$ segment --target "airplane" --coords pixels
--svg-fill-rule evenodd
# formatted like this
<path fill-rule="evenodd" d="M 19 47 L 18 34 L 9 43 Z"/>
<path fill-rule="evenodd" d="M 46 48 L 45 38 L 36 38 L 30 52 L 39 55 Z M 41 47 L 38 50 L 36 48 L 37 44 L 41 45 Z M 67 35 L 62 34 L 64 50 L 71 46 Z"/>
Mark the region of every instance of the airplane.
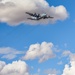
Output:
<path fill-rule="evenodd" d="M 46 19 L 50 18 L 54 18 L 55 17 L 47 16 L 47 14 L 43 13 L 45 14 L 39 14 L 26 12 L 26 14 L 30 15 L 31 17 L 32 18 L 28 18 L 26 19 L 35 20 Z"/>

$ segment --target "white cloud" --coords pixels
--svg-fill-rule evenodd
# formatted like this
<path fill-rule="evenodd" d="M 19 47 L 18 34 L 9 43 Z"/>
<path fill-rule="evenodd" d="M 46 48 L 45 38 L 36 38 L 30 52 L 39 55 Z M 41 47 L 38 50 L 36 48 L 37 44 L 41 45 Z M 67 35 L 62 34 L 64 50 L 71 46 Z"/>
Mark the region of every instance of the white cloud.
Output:
<path fill-rule="evenodd" d="M 70 64 L 66 64 L 64 70 L 63 69 L 63 74 L 61 75 L 75 75 L 74 71 L 75 73 L 75 53 L 73 53 L 69 51 L 65 51 L 64 50 L 63 55 L 69 56 L 70 60 Z"/>
<path fill-rule="evenodd" d="M 68 64 L 66 64 L 64 70 L 63 69 L 63 74 L 61 75 L 75 75 L 75 59 L 74 61 L 70 61 L 70 65 Z"/>
<path fill-rule="evenodd" d="M 49 59 L 50 58 L 54 58 L 55 57 L 55 53 L 54 55 L 52 48 L 54 47 L 52 43 L 43 42 L 40 44 L 36 43 L 38 44 L 32 44 L 29 48 L 29 49 L 26 53 L 24 57 L 21 59 L 27 60 L 32 59 L 30 60 L 38 58 L 40 63 L 41 62 L 42 62 Z"/>
<path fill-rule="evenodd" d="M 58 71 L 55 69 L 47 69 L 49 70 L 45 70 L 45 73 L 48 75 L 57 75 Z"/>
<path fill-rule="evenodd" d="M 68 56 L 69 56 L 70 60 L 74 61 L 73 60 L 75 61 L 75 53 L 70 52 L 72 51 L 66 50 L 62 53 L 62 55 L 63 57 Z"/>
<path fill-rule="evenodd" d="M 64 50 L 66 51 L 63 51 L 62 56 L 67 56 L 71 54 L 72 53 L 68 50 Z"/>
<path fill-rule="evenodd" d="M 17 55 L 18 54 L 24 54 L 24 52 L 23 51 L 19 51 L 15 49 L 8 47 L 1 47 L 0 50 L 0 54 L 3 56 L 0 58 L 12 59 L 14 59 Z"/>
<path fill-rule="evenodd" d="M 0 61 L 0 72 L 6 64 L 4 61 Z"/>
<path fill-rule="evenodd" d="M 19 60 L 20 61 L 13 61 L 13 62 L 9 64 L 5 64 L 5 62 L 1 61 L 0 62 L 0 66 L 2 66 L 2 68 L 0 68 L 0 75 L 29 75 L 28 69 L 28 65 L 23 61 Z"/>
<path fill-rule="evenodd" d="M 0 20 L 1 22 L 5 22 L 12 26 L 13 26 L 17 25 L 21 23 L 36 24 L 41 24 L 39 23 L 44 24 L 51 22 L 54 22 L 58 20 L 64 20 L 68 17 L 68 13 L 65 7 L 62 5 L 56 7 L 52 6 L 49 6 L 49 3 L 45 0 L 15 0 L 17 1 L 13 0 L 0 0 Z M 24 13 L 27 12 L 27 11 L 32 13 L 36 13 L 34 12 L 42 14 L 40 13 L 47 13 L 47 14 L 52 16 L 55 18 L 53 20 L 49 19 L 48 20 L 34 21 L 30 21 L 26 19 L 29 17 L 31 17 L 26 14 Z"/>
<path fill-rule="evenodd" d="M 4 55 L 0 58 L 5 58 L 10 60 L 15 58 L 17 56 L 14 54 L 8 54 Z"/>

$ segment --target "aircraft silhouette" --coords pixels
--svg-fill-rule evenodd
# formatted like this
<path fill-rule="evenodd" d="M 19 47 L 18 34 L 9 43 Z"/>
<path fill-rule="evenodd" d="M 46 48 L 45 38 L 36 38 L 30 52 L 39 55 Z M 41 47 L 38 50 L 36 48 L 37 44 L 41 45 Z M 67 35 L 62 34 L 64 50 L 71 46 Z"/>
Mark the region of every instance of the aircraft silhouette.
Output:
<path fill-rule="evenodd" d="M 50 16 L 49 16 L 46 14 L 45 13 L 41 14 L 31 13 L 27 12 L 25 13 L 31 16 L 31 18 L 27 18 L 27 19 L 34 20 L 46 19 L 51 18 L 55 18 Z"/>

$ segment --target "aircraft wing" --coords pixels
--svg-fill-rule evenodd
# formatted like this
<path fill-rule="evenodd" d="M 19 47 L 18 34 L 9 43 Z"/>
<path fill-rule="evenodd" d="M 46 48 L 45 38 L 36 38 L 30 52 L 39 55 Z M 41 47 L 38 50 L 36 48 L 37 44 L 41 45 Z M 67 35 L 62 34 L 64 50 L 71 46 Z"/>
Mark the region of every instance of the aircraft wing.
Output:
<path fill-rule="evenodd" d="M 47 16 L 49 17 L 45 16 L 47 17 L 42 17 L 40 18 L 46 19 L 51 18 L 55 18 L 53 17 Z"/>
<path fill-rule="evenodd" d="M 34 14 L 27 12 L 25 13 L 31 15 L 29 16 L 34 16 Z"/>

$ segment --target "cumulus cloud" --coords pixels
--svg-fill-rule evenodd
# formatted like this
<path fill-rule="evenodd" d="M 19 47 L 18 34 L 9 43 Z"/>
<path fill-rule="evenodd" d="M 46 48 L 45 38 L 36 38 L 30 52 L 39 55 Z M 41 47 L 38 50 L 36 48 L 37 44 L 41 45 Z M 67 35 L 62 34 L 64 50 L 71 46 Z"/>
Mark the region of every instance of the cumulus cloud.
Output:
<path fill-rule="evenodd" d="M 42 62 L 49 59 L 50 58 L 54 58 L 56 56 L 53 52 L 53 46 L 54 48 L 53 43 L 42 42 L 41 44 L 37 43 L 38 44 L 32 44 L 29 48 L 29 49 L 26 53 L 24 57 L 22 57 L 22 59 L 27 60 L 31 59 L 32 60 L 38 58 L 40 63 L 41 62 Z"/>
<path fill-rule="evenodd" d="M 65 65 L 65 67 L 63 71 L 63 74 L 61 75 L 75 75 L 74 71 L 75 73 L 75 53 L 73 53 L 67 50 L 68 51 L 64 51 L 63 54 L 65 56 L 69 56 L 70 60 L 70 63 Z"/>
<path fill-rule="evenodd" d="M 46 24 L 50 22 L 50 23 L 53 22 L 57 21 L 58 20 L 64 20 L 68 17 L 68 13 L 65 7 L 62 5 L 54 7 L 55 6 L 49 6 L 49 3 L 45 0 L 15 0 L 17 1 L 13 0 L 0 0 L 0 20 L 1 22 L 5 22 L 12 26 L 18 25 L 22 23 L 35 24 L 33 25 L 38 24 Z M 47 14 L 52 16 L 53 17 L 55 18 L 51 20 L 52 19 L 45 20 L 35 21 L 31 21 L 26 18 L 31 17 L 28 15 L 24 13 L 27 12 L 35 13 L 35 12 L 40 14 L 44 13 L 48 13 Z"/>
<path fill-rule="evenodd" d="M 4 61 L 0 61 L 0 72 L 6 64 Z"/>
<path fill-rule="evenodd" d="M 8 47 L 4 47 L 0 48 L 0 54 L 2 55 L 1 58 L 11 59 L 15 59 L 13 58 L 17 57 L 18 54 L 23 54 L 24 52 L 23 51 L 19 51 L 15 49 Z"/>
<path fill-rule="evenodd" d="M 2 66 L 0 69 L 0 75 L 29 75 L 28 69 L 28 65 L 23 61 L 19 60 L 20 61 L 13 61 L 12 63 L 8 64 L 4 63 L 6 62 L 0 61 L 0 66 Z"/>
<path fill-rule="evenodd" d="M 75 75 L 75 60 L 71 60 L 70 63 L 71 64 L 66 64 L 64 70 L 63 69 L 63 74 L 61 75 Z"/>

